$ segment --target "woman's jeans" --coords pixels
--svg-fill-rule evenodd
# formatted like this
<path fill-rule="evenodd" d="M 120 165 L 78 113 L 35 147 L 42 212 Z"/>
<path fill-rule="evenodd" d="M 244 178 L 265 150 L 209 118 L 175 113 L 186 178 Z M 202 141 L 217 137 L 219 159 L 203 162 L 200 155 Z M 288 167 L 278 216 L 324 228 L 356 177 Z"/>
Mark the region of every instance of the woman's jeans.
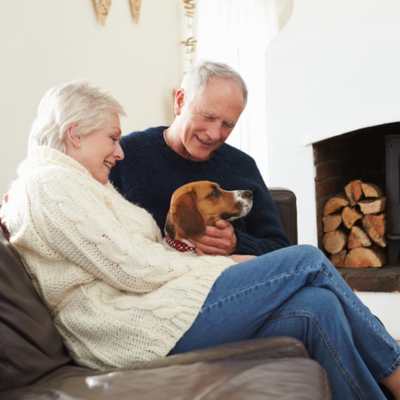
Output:
<path fill-rule="evenodd" d="M 361 399 L 386 399 L 377 382 L 391 374 L 400 364 L 400 348 L 378 320 L 352 291 L 322 252 L 311 246 L 294 246 L 275 251 L 246 262 L 235 265 L 224 271 L 215 283 L 193 325 L 178 342 L 170 354 L 174 354 L 234 341 L 258 337 L 289 336 L 297 338 L 304 343 L 311 357 L 319 362 L 327 372 L 334 399 L 342 400 Z"/>

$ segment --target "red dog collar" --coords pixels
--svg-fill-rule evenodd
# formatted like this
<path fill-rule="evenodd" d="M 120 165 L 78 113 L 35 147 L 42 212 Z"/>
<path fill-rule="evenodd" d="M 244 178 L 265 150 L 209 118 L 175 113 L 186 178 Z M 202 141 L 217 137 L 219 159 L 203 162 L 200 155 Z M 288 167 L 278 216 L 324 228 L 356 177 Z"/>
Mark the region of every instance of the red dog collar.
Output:
<path fill-rule="evenodd" d="M 195 251 L 195 247 L 192 245 L 190 245 L 182 241 L 174 239 L 169 238 L 171 237 L 166 236 L 165 239 L 166 243 L 171 247 L 175 249 L 180 252 L 193 252 Z"/>

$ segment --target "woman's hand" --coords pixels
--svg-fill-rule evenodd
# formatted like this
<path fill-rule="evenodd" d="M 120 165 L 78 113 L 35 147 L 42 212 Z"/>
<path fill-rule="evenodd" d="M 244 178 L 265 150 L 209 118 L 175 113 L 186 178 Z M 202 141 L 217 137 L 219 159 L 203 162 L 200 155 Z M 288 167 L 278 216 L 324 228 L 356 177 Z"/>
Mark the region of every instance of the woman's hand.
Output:
<path fill-rule="evenodd" d="M 232 259 L 238 263 L 239 263 L 251 260 L 257 257 L 253 255 L 246 255 L 234 254 L 229 257 Z"/>

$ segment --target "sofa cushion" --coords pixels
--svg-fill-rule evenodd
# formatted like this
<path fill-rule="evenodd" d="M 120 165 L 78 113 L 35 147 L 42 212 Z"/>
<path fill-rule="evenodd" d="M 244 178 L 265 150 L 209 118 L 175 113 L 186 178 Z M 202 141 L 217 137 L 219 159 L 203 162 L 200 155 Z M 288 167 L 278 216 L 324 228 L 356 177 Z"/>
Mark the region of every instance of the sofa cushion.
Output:
<path fill-rule="evenodd" d="M 325 371 L 314 361 L 310 359 L 303 344 L 294 338 L 281 337 L 261 338 L 225 344 L 206 349 L 201 349 L 186 353 L 178 354 L 152 361 L 135 363 L 129 370 L 118 370 L 105 372 L 95 371 L 75 366 L 66 366 L 58 369 L 32 385 L 22 388 L 0 393 L 0 398 L 10 400 L 76 400 L 85 399 L 108 400 L 149 400 L 166 398 L 177 399 L 252 399 L 289 399 L 330 400 L 329 385 Z"/>
<path fill-rule="evenodd" d="M 0 229 L 0 361 L 0 391 L 28 384 L 34 381 L 43 375 L 71 361 L 64 347 L 61 337 L 52 322 L 51 316 L 37 294 L 29 277 L 25 270 L 21 261 L 15 251 L 5 238 Z"/>
<path fill-rule="evenodd" d="M 84 399 L 111 400 L 197 399 L 208 400 L 262 400 L 289 399 L 326 400 L 331 399 L 329 387 L 325 372 L 315 361 L 305 358 L 291 358 L 267 359 L 260 357 L 251 359 L 222 359 L 212 362 L 199 362 L 183 365 L 173 365 L 161 368 L 140 370 L 124 370 L 98 375 L 89 375 L 76 370 L 67 372 L 20 390 L 4 393 L 6 400 L 80 400 Z"/>

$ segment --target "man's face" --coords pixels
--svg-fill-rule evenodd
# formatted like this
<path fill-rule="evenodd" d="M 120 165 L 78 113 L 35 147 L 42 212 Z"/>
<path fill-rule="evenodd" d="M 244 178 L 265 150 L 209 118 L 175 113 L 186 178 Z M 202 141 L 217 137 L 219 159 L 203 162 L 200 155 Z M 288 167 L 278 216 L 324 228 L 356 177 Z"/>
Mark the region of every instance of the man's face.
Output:
<path fill-rule="evenodd" d="M 180 104 L 178 99 L 177 111 L 178 116 L 181 120 L 179 136 L 182 151 L 183 155 L 193 160 L 200 161 L 209 159 L 212 155 L 227 139 L 239 118 L 240 115 L 244 108 L 244 101 L 241 87 L 234 81 L 227 79 L 213 78 L 208 81 L 207 85 L 198 92 L 191 101 L 183 97 Z"/>

